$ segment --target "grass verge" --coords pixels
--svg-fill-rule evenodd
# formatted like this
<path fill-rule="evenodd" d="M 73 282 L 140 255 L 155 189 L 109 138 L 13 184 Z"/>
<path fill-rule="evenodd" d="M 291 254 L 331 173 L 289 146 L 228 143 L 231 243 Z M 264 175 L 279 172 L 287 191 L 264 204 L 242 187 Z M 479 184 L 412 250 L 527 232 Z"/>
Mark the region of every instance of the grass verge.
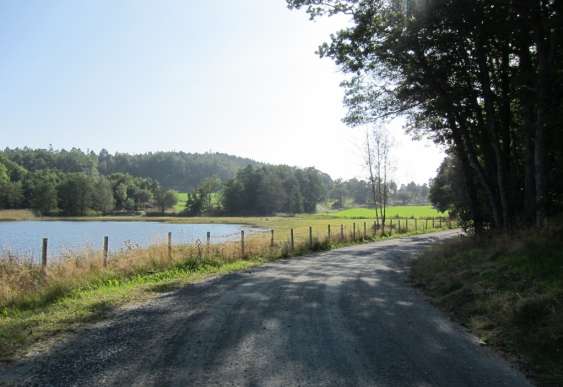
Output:
<path fill-rule="evenodd" d="M 264 261 L 258 259 L 240 260 L 225 263 L 209 260 L 199 262 L 189 261 L 177 264 L 163 271 L 139 273 L 129 278 L 112 278 L 100 279 L 76 288 L 64 291 L 53 288 L 36 298 L 35 302 L 4 307 L 0 319 L 0 361 L 9 361 L 25 353 L 33 344 L 61 333 L 73 331 L 82 324 L 99 321 L 109 316 L 116 308 L 129 302 L 145 300 L 158 293 L 184 284 L 197 282 L 212 276 L 243 270 L 260 264 Z"/>
<path fill-rule="evenodd" d="M 449 241 L 431 248 L 415 261 L 411 273 L 411 280 L 431 297 L 436 305 L 451 314 L 453 318 L 468 328 L 485 343 L 515 360 L 528 375 L 541 386 L 563 385 L 563 228 L 556 228 L 537 234 L 523 232 L 518 235 Z"/>

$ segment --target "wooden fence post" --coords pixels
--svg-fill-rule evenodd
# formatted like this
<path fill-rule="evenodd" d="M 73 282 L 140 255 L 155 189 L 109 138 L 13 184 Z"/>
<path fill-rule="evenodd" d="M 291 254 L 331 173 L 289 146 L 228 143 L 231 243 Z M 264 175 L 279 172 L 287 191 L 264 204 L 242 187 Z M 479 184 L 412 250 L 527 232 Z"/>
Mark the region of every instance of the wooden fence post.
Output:
<path fill-rule="evenodd" d="M 377 223 L 378 222 L 374 221 L 373 228 L 373 236 L 376 236 L 377 230 Z"/>
<path fill-rule="evenodd" d="M 442 217 L 439 217 L 439 228 L 442 228 Z"/>
<path fill-rule="evenodd" d="M 332 225 L 328 224 L 327 232 L 328 232 L 327 237 L 329 244 L 331 241 L 331 226 Z"/>
<path fill-rule="evenodd" d="M 343 241 L 344 239 L 344 227 L 342 223 L 340 226 L 340 240 Z"/>
<path fill-rule="evenodd" d="M 103 250 L 103 266 L 107 268 L 108 260 L 109 240 L 109 239 L 108 235 L 104 237 Z"/>
<path fill-rule="evenodd" d="M 270 247 L 272 247 L 273 249 L 274 245 L 274 231 L 272 228 L 271 233 Z"/>
<path fill-rule="evenodd" d="M 367 229 L 366 222 L 363 223 L 364 232 L 363 239 L 367 239 Z"/>
<path fill-rule="evenodd" d="M 206 235 L 206 255 L 209 256 L 210 250 L 210 245 L 211 233 L 208 231 Z"/>
<path fill-rule="evenodd" d="M 389 234 L 392 235 L 393 231 L 393 218 L 391 218 L 390 221 L 390 229 Z"/>
<path fill-rule="evenodd" d="M 408 228 L 408 224 L 409 218 L 406 218 L 405 221 L 405 231 L 407 234 L 409 230 Z"/>
<path fill-rule="evenodd" d="M 434 230 L 435 226 L 435 219 L 436 218 L 432 217 L 432 227 Z"/>
<path fill-rule="evenodd" d="M 241 230 L 241 258 L 244 258 L 245 256 L 245 245 L 244 234 L 245 236 L 244 230 Z"/>
<path fill-rule="evenodd" d="M 428 228 L 428 218 L 425 218 L 425 223 L 424 230 L 426 231 Z"/>
<path fill-rule="evenodd" d="M 42 243 L 42 270 L 43 274 L 46 274 L 47 270 L 47 266 L 48 262 L 47 263 L 48 257 L 48 238 L 43 238 Z"/>
<path fill-rule="evenodd" d="M 290 231 L 290 243 L 291 251 L 294 251 L 294 232 L 293 227 Z"/>
<path fill-rule="evenodd" d="M 357 223 L 353 222 L 353 233 L 352 235 L 354 243 L 356 240 L 356 224 Z"/>
<path fill-rule="evenodd" d="M 170 232 L 168 232 L 168 258 L 172 259 L 172 233 Z"/>
<path fill-rule="evenodd" d="M 415 232 L 419 231 L 418 230 L 417 223 L 417 218 L 414 218 L 414 222 Z"/>
<path fill-rule="evenodd" d="M 313 245 L 312 228 L 313 227 L 309 226 L 309 248 L 312 249 Z"/>

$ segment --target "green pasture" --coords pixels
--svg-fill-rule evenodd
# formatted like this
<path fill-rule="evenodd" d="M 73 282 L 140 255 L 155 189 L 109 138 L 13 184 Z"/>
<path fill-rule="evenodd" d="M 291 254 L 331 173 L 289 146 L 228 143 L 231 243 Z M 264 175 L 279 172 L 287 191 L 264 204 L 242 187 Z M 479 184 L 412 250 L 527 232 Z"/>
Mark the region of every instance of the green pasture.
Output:
<path fill-rule="evenodd" d="M 440 212 L 429 205 L 423 205 L 417 206 L 410 205 L 406 206 L 391 206 L 386 209 L 386 215 L 388 218 L 393 217 L 409 217 L 418 218 L 447 216 L 447 213 Z M 357 219 L 371 219 L 375 217 L 375 210 L 370 208 L 352 208 L 334 212 L 327 212 L 325 215 L 333 216 L 338 218 Z"/>
<path fill-rule="evenodd" d="M 174 208 L 174 212 L 178 213 L 183 211 L 185 209 L 187 198 L 187 193 L 181 192 L 177 192 L 176 194 L 178 201 L 175 207 Z"/>

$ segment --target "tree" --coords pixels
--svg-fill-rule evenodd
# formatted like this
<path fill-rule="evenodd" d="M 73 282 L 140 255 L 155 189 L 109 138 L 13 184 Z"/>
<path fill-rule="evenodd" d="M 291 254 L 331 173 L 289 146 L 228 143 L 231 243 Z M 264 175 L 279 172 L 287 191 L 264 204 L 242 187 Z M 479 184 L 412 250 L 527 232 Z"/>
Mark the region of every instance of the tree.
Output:
<path fill-rule="evenodd" d="M 108 179 L 102 176 L 95 179 L 92 188 L 92 196 L 91 201 L 92 209 L 100 212 L 105 213 L 109 212 L 113 210 L 115 205 L 111 183 Z"/>
<path fill-rule="evenodd" d="M 476 230 L 495 228 L 507 231 L 516 224 L 523 223 L 542 227 L 547 212 L 554 214 L 563 210 L 563 189 L 560 182 L 563 177 L 563 139 L 560 130 L 563 95 L 560 91 L 563 85 L 563 41 L 559 38 L 563 33 L 563 2 L 550 0 L 500 2 L 493 0 L 448 1 L 378 0 L 368 1 L 346 0 L 287 0 L 290 8 L 305 8 L 312 18 L 343 13 L 350 15 L 351 25 L 331 37 L 331 42 L 321 45 L 320 54 L 335 60 L 349 76 L 345 81 L 345 101 L 348 111 L 345 122 L 351 125 L 361 125 L 400 115 L 408 117 L 408 130 L 415 135 L 424 134 L 447 146 L 456 157 L 464 177 L 463 182 L 469 200 L 466 204 Z"/>
<path fill-rule="evenodd" d="M 24 197 L 22 187 L 20 182 L 12 182 L 8 181 L 6 182 L 0 182 L 0 208 L 10 209 L 21 208 Z"/>
<path fill-rule="evenodd" d="M 347 187 L 345 183 L 341 179 L 337 179 L 334 183 L 331 191 L 329 197 L 335 201 L 332 206 L 332 208 L 339 209 L 343 208 L 346 195 L 347 195 Z"/>
<path fill-rule="evenodd" d="M 155 197 L 155 205 L 159 208 L 161 213 L 165 213 L 166 210 L 176 205 L 178 201 L 176 191 L 162 188 L 156 192 Z"/>
<path fill-rule="evenodd" d="M 391 172 L 391 153 L 392 142 L 387 131 L 381 126 L 374 126 L 371 132 L 366 132 L 366 164 L 369 174 L 369 179 L 371 187 L 373 203 L 375 208 L 376 221 L 378 225 L 381 219 L 381 235 L 385 233 L 386 211 L 389 196 L 388 193 L 388 178 Z"/>
<path fill-rule="evenodd" d="M 74 215 L 84 216 L 92 206 L 93 202 L 93 195 L 94 187 L 93 180 L 87 175 L 83 173 L 70 173 L 65 176 L 63 180 L 57 188 L 59 204 L 59 207 L 65 215 Z"/>
<path fill-rule="evenodd" d="M 33 210 L 42 215 L 50 213 L 57 208 L 58 197 L 57 194 L 57 186 L 59 182 L 59 176 L 55 172 L 47 170 L 43 170 L 29 174 L 26 180 L 27 192 L 29 204 Z"/>
<path fill-rule="evenodd" d="M 439 167 L 437 175 L 431 182 L 429 195 L 432 205 L 441 212 L 449 211 L 450 216 L 454 216 L 460 219 L 462 225 L 467 228 L 471 227 L 474 228 L 475 219 L 472 218 L 472 214 L 469 210 L 470 197 L 465 189 L 466 184 L 464 182 L 465 177 L 460 162 L 455 155 L 449 154 Z M 486 206 L 482 204 L 478 212 L 486 214 Z"/>

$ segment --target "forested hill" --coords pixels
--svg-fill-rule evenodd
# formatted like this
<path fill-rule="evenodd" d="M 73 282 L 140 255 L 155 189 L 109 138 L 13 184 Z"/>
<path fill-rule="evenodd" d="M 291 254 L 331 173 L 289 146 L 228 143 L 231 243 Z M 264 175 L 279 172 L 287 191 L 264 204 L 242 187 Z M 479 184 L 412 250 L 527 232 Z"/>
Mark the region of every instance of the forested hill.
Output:
<path fill-rule="evenodd" d="M 140 177 L 149 177 L 157 181 L 162 185 L 168 188 L 172 188 L 182 192 L 192 192 L 202 181 L 211 176 L 215 176 L 224 181 L 228 180 L 234 177 L 237 171 L 249 165 L 259 165 L 256 161 L 222 153 L 210 153 L 158 152 L 132 155 L 123 153 L 110 154 L 103 149 L 98 156 L 98 167 L 101 174 L 108 175 L 118 172 L 126 173 Z"/>
<path fill-rule="evenodd" d="M 80 172 L 91 174 L 109 175 L 119 172 L 139 177 L 148 177 L 155 180 L 165 187 L 175 189 L 182 192 L 189 192 L 196 188 L 203 180 L 211 176 L 216 176 L 225 181 L 234 177 L 238 170 L 248 165 L 259 165 L 257 161 L 221 153 L 215 153 L 153 152 L 141 154 L 131 154 L 121 153 L 111 154 L 103 149 L 98 155 L 94 152 L 87 152 L 74 148 L 70 150 L 54 150 L 23 148 L 7 149 L 0 152 L 0 157 L 18 165 L 31 172 L 49 169 L 67 173 L 74 172 Z"/>

